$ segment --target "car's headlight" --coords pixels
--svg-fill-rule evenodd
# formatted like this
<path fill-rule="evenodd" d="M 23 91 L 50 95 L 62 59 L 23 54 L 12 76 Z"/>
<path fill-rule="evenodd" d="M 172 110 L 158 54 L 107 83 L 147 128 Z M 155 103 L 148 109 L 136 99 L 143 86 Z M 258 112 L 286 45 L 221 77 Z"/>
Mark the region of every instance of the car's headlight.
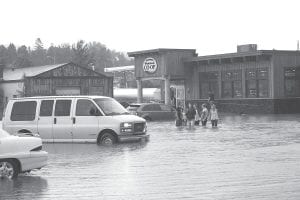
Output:
<path fill-rule="evenodd" d="M 121 130 L 121 133 L 128 133 L 133 132 L 133 123 L 125 122 L 123 123 L 121 123 L 121 128 L 120 126 Z"/>

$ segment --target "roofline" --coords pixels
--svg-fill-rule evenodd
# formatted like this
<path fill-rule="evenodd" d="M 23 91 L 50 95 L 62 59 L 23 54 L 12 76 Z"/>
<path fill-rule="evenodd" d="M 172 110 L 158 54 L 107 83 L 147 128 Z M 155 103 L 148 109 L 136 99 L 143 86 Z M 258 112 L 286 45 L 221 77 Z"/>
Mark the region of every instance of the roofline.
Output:
<path fill-rule="evenodd" d="M 129 57 L 134 57 L 138 55 L 146 54 L 151 53 L 161 53 L 171 51 L 191 51 L 195 53 L 196 51 L 196 49 L 179 49 L 163 48 L 159 48 L 157 49 L 143 50 L 139 51 L 129 52 L 127 53 Z"/>
<path fill-rule="evenodd" d="M 241 57 L 254 56 L 265 55 L 269 55 L 287 53 L 291 53 L 300 54 L 300 51 L 294 50 L 255 50 L 257 51 L 247 52 L 239 52 L 220 54 L 211 55 L 201 56 L 188 58 L 183 62 L 190 62 L 201 61 L 219 59 L 232 58 Z"/>
<path fill-rule="evenodd" d="M 219 54 L 211 55 L 201 56 L 189 58 L 186 59 L 185 62 L 202 61 L 207 60 L 219 59 L 230 58 L 238 57 L 251 56 L 263 55 L 262 54 L 264 53 L 260 50 L 258 51 L 250 52 L 234 53 Z"/>

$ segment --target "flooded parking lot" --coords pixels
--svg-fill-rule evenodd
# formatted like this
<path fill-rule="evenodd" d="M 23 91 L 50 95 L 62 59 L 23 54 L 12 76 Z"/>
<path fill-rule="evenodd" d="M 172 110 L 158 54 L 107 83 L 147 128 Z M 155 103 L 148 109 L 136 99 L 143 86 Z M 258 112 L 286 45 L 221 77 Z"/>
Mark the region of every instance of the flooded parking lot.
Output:
<path fill-rule="evenodd" d="M 49 152 L 49 161 L 47 166 L 41 170 L 20 176 L 16 181 L 0 180 L 0 199 L 154 199 L 256 199 L 300 199 L 300 115 L 261 115 L 259 116 L 223 116 L 219 128 L 212 129 L 209 123 L 207 128 L 197 127 L 193 130 L 175 127 L 173 122 L 148 122 L 148 131 L 151 135 L 150 141 L 146 143 L 136 143 L 122 144 L 111 147 L 104 147 L 93 144 L 44 144 L 44 149 Z"/>

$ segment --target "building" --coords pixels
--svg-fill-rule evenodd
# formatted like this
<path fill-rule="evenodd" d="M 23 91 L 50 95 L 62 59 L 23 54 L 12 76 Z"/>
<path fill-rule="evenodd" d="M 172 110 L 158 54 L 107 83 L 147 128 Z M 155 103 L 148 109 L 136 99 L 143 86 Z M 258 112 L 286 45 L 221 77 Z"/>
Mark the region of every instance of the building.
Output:
<path fill-rule="evenodd" d="M 104 72 L 112 74 L 112 75 L 114 78 L 113 83 L 114 87 L 119 88 L 126 88 L 131 87 L 136 85 L 136 83 L 134 75 L 134 66 L 132 65 L 128 66 L 124 66 L 114 67 L 104 68 Z"/>
<path fill-rule="evenodd" d="M 94 95 L 113 96 L 113 77 L 92 70 L 84 67 L 79 66 L 73 63 L 67 63 L 63 64 L 40 66 L 21 68 L 7 68 L 3 69 L 2 78 L 0 84 L 0 88 L 2 91 L 2 110 L 8 100 L 15 97 L 27 96 L 72 95 Z"/>
<path fill-rule="evenodd" d="M 206 102 L 210 93 L 214 95 L 215 102 L 220 110 L 224 111 L 242 113 L 287 113 L 300 112 L 300 51 L 266 50 L 258 50 L 255 44 L 250 45 L 240 45 L 235 53 L 222 54 L 203 56 L 198 56 L 193 49 L 160 49 L 132 52 L 128 53 L 128 55 L 135 58 L 135 75 L 137 80 L 139 91 L 139 96 L 138 101 L 142 101 L 141 82 L 148 79 L 157 79 L 164 80 L 165 92 L 164 98 L 166 104 L 170 104 L 174 97 L 177 106 L 185 105 L 189 102 L 200 104 Z M 171 95 L 173 89 L 175 89 L 173 97 Z"/>

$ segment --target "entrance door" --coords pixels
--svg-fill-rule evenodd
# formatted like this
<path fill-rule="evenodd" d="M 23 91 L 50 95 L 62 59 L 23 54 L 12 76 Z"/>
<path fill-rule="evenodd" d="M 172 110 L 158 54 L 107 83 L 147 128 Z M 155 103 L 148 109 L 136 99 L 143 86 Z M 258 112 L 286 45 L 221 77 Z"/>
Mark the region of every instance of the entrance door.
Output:
<path fill-rule="evenodd" d="M 177 85 L 176 88 L 176 107 L 180 107 L 185 108 L 185 90 L 184 85 Z"/>
<path fill-rule="evenodd" d="M 71 111 L 72 99 L 58 99 L 55 104 L 55 108 L 53 122 L 53 141 L 56 142 L 72 142 L 72 124 Z"/>
<path fill-rule="evenodd" d="M 41 102 L 39 114 L 38 123 L 38 132 L 40 135 L 43 141 L 48 142 L 53 142 L 53 114 L 53 110 L 54 100 L 42 100 Z"/>
<path fill-rule="evenodd" d="M 72 129 L 73 137 L 73 141 L 76 142 L 95 142 L 99 133 L 99 120 L 98 120 L 100 116 L 96 116 L 92 113 L 100 113 L 98 109 L 92 101 L 87 99 L 78 99 L 76 103 L 75 114 L 72 120 L 73 120 L 73 131 Z M 92 112 L 90 111 L 93 110 Z"/>

